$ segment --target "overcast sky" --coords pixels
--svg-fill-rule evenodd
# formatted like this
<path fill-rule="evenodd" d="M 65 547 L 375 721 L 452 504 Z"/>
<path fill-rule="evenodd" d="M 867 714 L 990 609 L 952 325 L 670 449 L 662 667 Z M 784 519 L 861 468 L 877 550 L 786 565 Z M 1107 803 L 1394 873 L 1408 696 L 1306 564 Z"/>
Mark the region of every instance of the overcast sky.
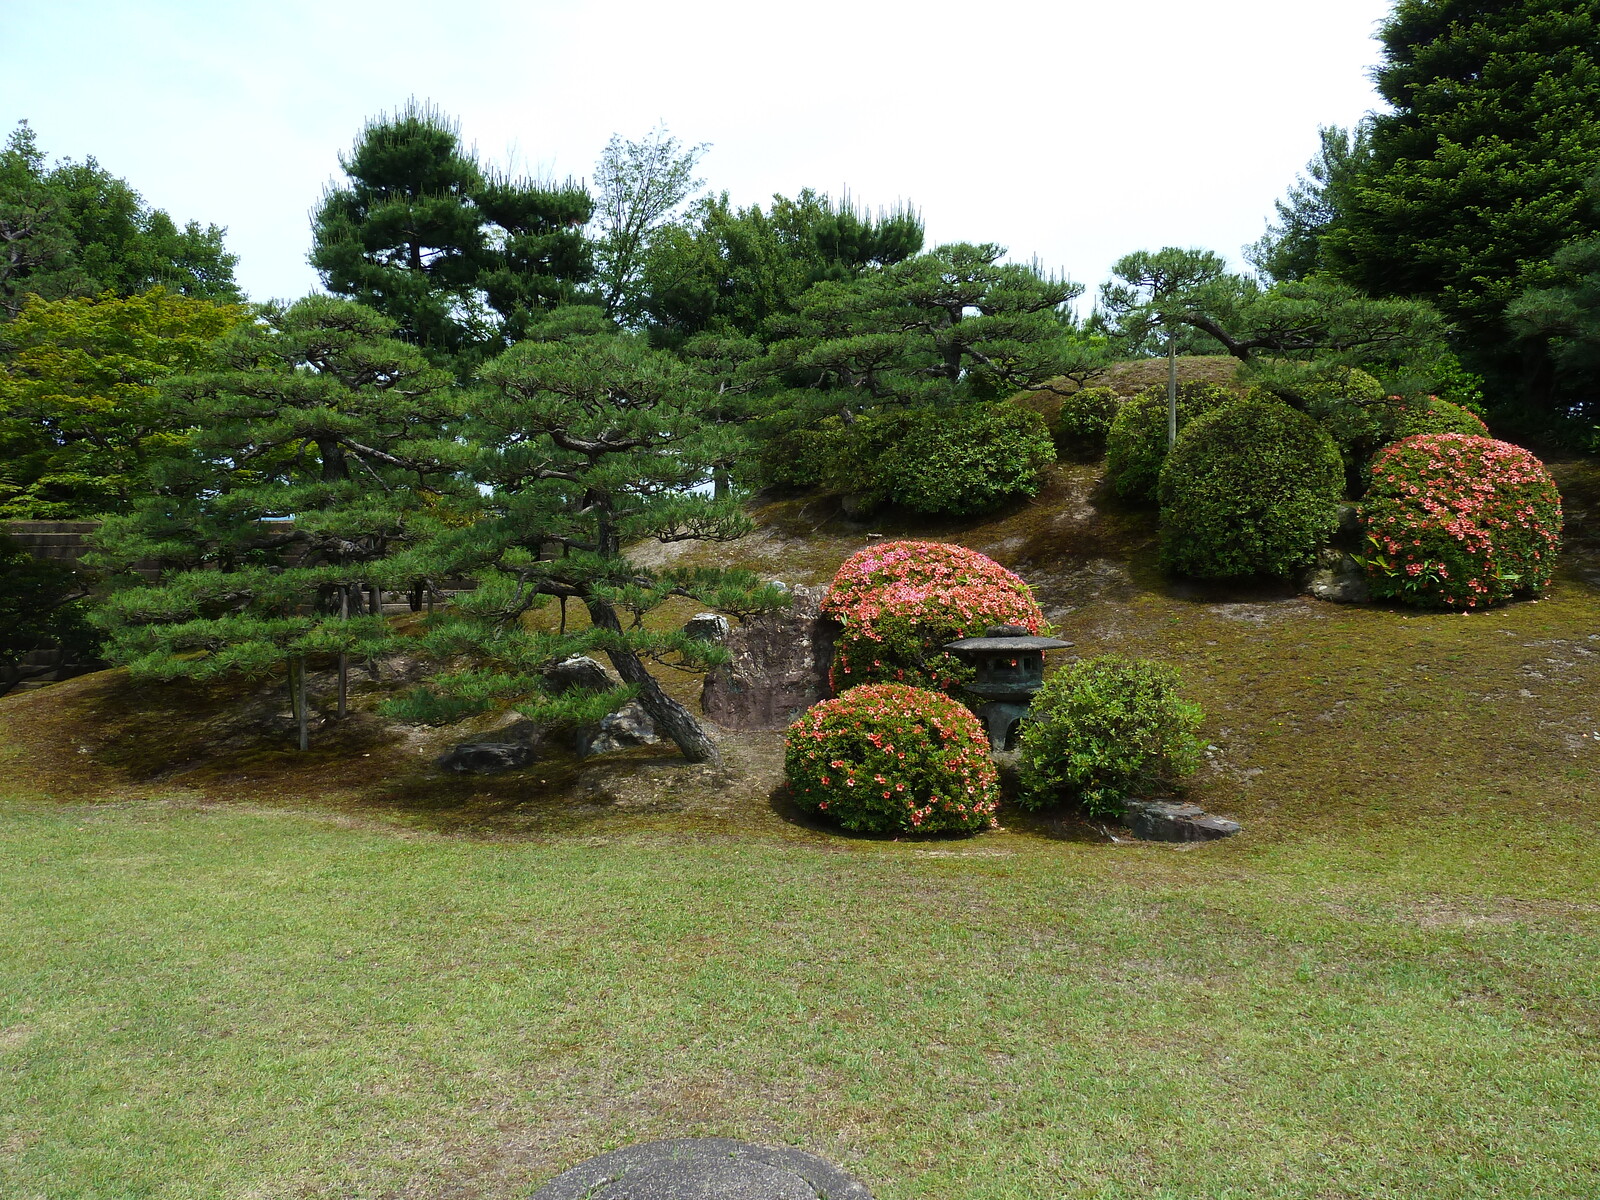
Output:
<path fill-rule="evenodd" d="M 980 4 L 869 0 L 809 5 L 705 0 L 452 0 L 282 0 L 248 5 L 207 0 L 0 0 L 0 119 L 29 119 L 47 156 L 94 157 L 176 218 L 226 226 L 240 281 L 253 299 L 294 298 L 314 289 L 307 217 L 365 118 L 418 95 L 459 118 L 463 135 L 487 159 L 553 177 L 586 177 L 611 133 L 638 139 L 659 121 L 685 141 L 711 143 L 699 174 L 743 204 L 808 186 L 876 206 L 908 201 L 921 209 L 933 241 L 995 241 L 1093 288 L 1122 253 L 1167 245 L 1211 247 L 1242 265 L 1240 248 L 1260 235 L 1272 204 L 1315 150 L 1318 124 L 1350 124 L 1379 103 L 1368 78 L 1388 0 L 1121 0 L 993 0 Z"/>

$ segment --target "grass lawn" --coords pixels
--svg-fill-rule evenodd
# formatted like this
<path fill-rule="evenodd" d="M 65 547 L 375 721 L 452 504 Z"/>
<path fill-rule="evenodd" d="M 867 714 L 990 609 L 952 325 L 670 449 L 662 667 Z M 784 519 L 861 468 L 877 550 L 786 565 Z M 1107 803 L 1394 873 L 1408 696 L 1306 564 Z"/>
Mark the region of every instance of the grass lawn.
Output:
<path fill-rule="evenodd" d="M 309 756 L 216 740 L 216 696 L 130 688 L 111 673 L 0 701 L 0 1198 L 520 1197 L 580 1158 L 646 1137 L 716 1135 L 795 1144 L 841 1162 L 885 1199 L 1596 1197 L 1600 1192 L 1600 561 L 1580 538 L 1550 599 L 1465 618 L 1342 608 L 1284 597 L 1224 602 L 1150 583 L 1146 552 L 1074 551 L 1076 567 L 1052 566 L 1041 530 L 984 533 L 1040 585 L 1046 608 L 1080 646 L 1157 654 L 1181 666 L 1215 750 L 1191 794 L 1247 825 L 1241 838 L 1193 849 L 1109 842 L 1079 823 L 1005 816 L 1006 829 L 963 840 L 845 839 L 796 821 L 774 794 L 776 735 L 729 738 L 732 781 L 713 785 L 663 754 L 465 782 L 439 779 L 413 745 L 355 724 Z M 1571 492 L 1593 512 L 1600 490 L 1590 478 Z"/>

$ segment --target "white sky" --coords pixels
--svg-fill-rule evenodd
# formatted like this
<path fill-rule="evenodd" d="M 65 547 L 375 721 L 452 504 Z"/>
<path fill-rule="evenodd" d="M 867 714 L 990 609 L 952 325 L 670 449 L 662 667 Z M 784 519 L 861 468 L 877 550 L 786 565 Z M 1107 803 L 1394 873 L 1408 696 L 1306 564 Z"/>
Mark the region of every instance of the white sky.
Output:
<path fill-rule="evenodd" d="M 611 132 L 637 139 L 659 120 L 684 141 L 712 143 L 699 174 L 743 204 L 809 186 L 877 206 L 907 199 L 923 211 L 930 241 L 992 240 L 1094 288 L 1122 253 L 1169 244 L 1213 248 L 1242 266 L 1239 249 L 1260 235 L 1272 204 L 1315 150 L 1318 124 L 1350 124 L 1379 103 L 1366 74 L 1379 55 L 1372 35 L 1390 0 L 1002 0 L 783 4 L 710 0 L 452 0 L 279 0 L 250 4 L 195 0 L 0 0 L 0 122 L 29 119 L 47 156 L 94 157 L 176 218 L 226 225 L 241 282 L 253 299 L 294 298 L 314 289 L 307 216 L 366 117 L 418 95 L 456 117 L 485 158 L 552 176 L 587 176 Z"/>

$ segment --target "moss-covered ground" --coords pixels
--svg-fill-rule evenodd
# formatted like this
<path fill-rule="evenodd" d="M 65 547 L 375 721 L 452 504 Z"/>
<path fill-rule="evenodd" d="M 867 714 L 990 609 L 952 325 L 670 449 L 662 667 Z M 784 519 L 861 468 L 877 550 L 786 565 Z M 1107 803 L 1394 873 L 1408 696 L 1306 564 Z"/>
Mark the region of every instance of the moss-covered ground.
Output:
<path fill-rule="evenodd" d="M 1062 467 L 1036 501 L 977 525 L 851 524 L 828 498 L 775 500 L 758 508 L 758 533 L 705 554 L 796 583 L 817 583 L 873 535 L 947 537 L 990 553 L 1034 582 L 1050 617 L 1081 654 L 1118 649 L 1173 660 L 1207 713 L 1208 758 L 1189 795 L 1246 825 L 1240 838 L 1193 848 L 1116 841 L 1071 817 L 1019 818 L 971 840 L 844 839 L 799 819 L 782 801 L 778 734 L 728 735 L 728 775 L 688 766 L 652 747 L 599 764 L 557 758 L 503 777 L 446 778 L 430 766 L 445 735 L 390 727 L 364 712 L 318 730 L 310 755 L 295 755 L 280 722 L 281 688 L 133 688 L 110 672 L 0 702 L 0 1197 L 515 1197 L 585 1155 L 643 1137 L 718 1134 L 803 1145 L 858 1171 L 880 1198 L 1594 1197 L 1600 1189 L 1600 481 L 1593 463 L 1556 462 L 1570 517 L 1564 568 L 1546 598 L 1468 617 L 1327 605 L 1272 585 L 1228 591 L 1175 587 L 1155 572 L 1151 520 L 1100 500 L 1093 467 Z"/>

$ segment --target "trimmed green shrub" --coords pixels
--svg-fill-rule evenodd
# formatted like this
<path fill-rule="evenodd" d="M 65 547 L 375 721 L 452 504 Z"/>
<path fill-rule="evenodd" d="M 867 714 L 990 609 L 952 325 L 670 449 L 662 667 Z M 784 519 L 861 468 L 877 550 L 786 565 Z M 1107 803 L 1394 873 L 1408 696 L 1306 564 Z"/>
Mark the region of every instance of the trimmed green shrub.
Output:
<path fill-rule="evenodd" d="M 1044 468 L 1055 459 L 1054 444 L 1040 415 L 1008 403 L 974 404 L 955 409 L 914 409 L 895 431 L 897 435 L 870 467 L 870 490 L 894 503 L 922 514 L 968 515 L 989 511 L 1007 502 L 1036 495 L 1042 485 Z M 869 434 L 870 426 L 858 436 Z"/>
<path fill-rule="evenodd" d="M 1080 461 L 1093 461 L 1104 456 L 1110 427 L 1122 403 L 1120 395 L 1109 387 L 1081 388 L 1064 398 L 1053 429 L 1055 443 L 1062 458 Z"/>
<path fill-rule="evenodd" d="M 1106 476 L 1116 494 L 1126 500 L 1141 503 L 1156 501 L 1161 466 L 1168 452 L 1167 435 L 1168 411 L 1165 385 L 1152 385 L 1123 403 L 1109 429 L 1106 452 Z M 1179 431 L 1200 415 L 1239 398 L 1236 393 L 1209 383 L 1190 382 L 1179 385 L 1177 394 Z"/>
<path fill-rule="evenodd" d="M 870 684 L 815 705 L 790 726 L 786 734 L 785 772 L 797 804 L 850 830 L 865 832 L 926 832 L 971 831 L 990 825 L 999 799 L 997 777 L 985 731 L 970 710 L 944 695 L 900 684 Z"/>
<path fill-rule="evenodd" d="M 1076 801 L 1092 816 L 1121 816 L 1127 800 L 1147 796 L 1172 784 L 1198 767 L 1202 746 L 1195 735 L 1203 715 L 1200 707 L 1179 697 L 1180 677 L 1174 668 L 1152 661 L 1106 656 L 1079 661 L 1050 675 L 1035 696 L 1019 736 L 1019 804 L 1030 809 Z"/>
<path fill-rule="evenodd" d="M 872 681 L 913 683 L 943 691 L 956 690 L 966 679 L 970 670 L 940 648 L 945 644 L 997 624 L 1015 624 L 1037 634 L 1044 625 L 1043 613 L 1025 581 L 980 553 L 947 542 L 899 541 L 867 547 L 851 555 L 838 570 L 821 605 L 822 613 L 842 622 L 829 679 L 836 692 Z"/>
<path fill-rule="evenodd" d="M 1387 393 L 1378 380 L 1361 370 L 1345 369 L 1327 381 L 1305 390 L 1305 411 L 1322 424 L 1337 445 L 1345 468 L 1347 489 L 1351 495 L 1360 495 L 1368 485 L 1371 458 L 1386 445 L 1415 434 L 1459 433 L 1474 436 L 1487 436 L 1487 428 L 1476 414 L 1462 406 L 1432 395 L 1401 396 Z"/>
<path fill-rule="evenodd" d="M 1196 418 L 1184 428 L 1160 472 L 1161 554 L 1165 569 L 1190 576 L 1220 578 L 1250 575 L 1284 575 L 1310 561 L 1334 531 L 1345 482 L 1341 461 L 1332 439 L 1316 421 L 1278 400 L 1259 397 L 1235 401 Z"/>
<path fill-rule="evenodd" d="M 1554 571 L 1563 517 L 1558 489 L 1544 465 L 1528 451 L 1505 442 L 1460 434 L 1425 434 L 1407 438 L 1382 450 L 1373 463 L 1372 485 L 1358 510 L 1371 551 L 1364 561 L 1371 594 L 1421 606 L 1472 609 L 1500 603 L 1518 594 L 1536 593 L 1548 585 Z"/>
<path fill-rule="evenodd" d="M 1401 402 L 1400 411 L 1395 423 L 1393 441 L 1420 434 L 1440 434 L 1451 433 L 1477 437 L 1487 437 L 1489 433 L 1487 425 L 1477 414 L 1462 406 L 1435 396 L 1411 397 Z"/>

